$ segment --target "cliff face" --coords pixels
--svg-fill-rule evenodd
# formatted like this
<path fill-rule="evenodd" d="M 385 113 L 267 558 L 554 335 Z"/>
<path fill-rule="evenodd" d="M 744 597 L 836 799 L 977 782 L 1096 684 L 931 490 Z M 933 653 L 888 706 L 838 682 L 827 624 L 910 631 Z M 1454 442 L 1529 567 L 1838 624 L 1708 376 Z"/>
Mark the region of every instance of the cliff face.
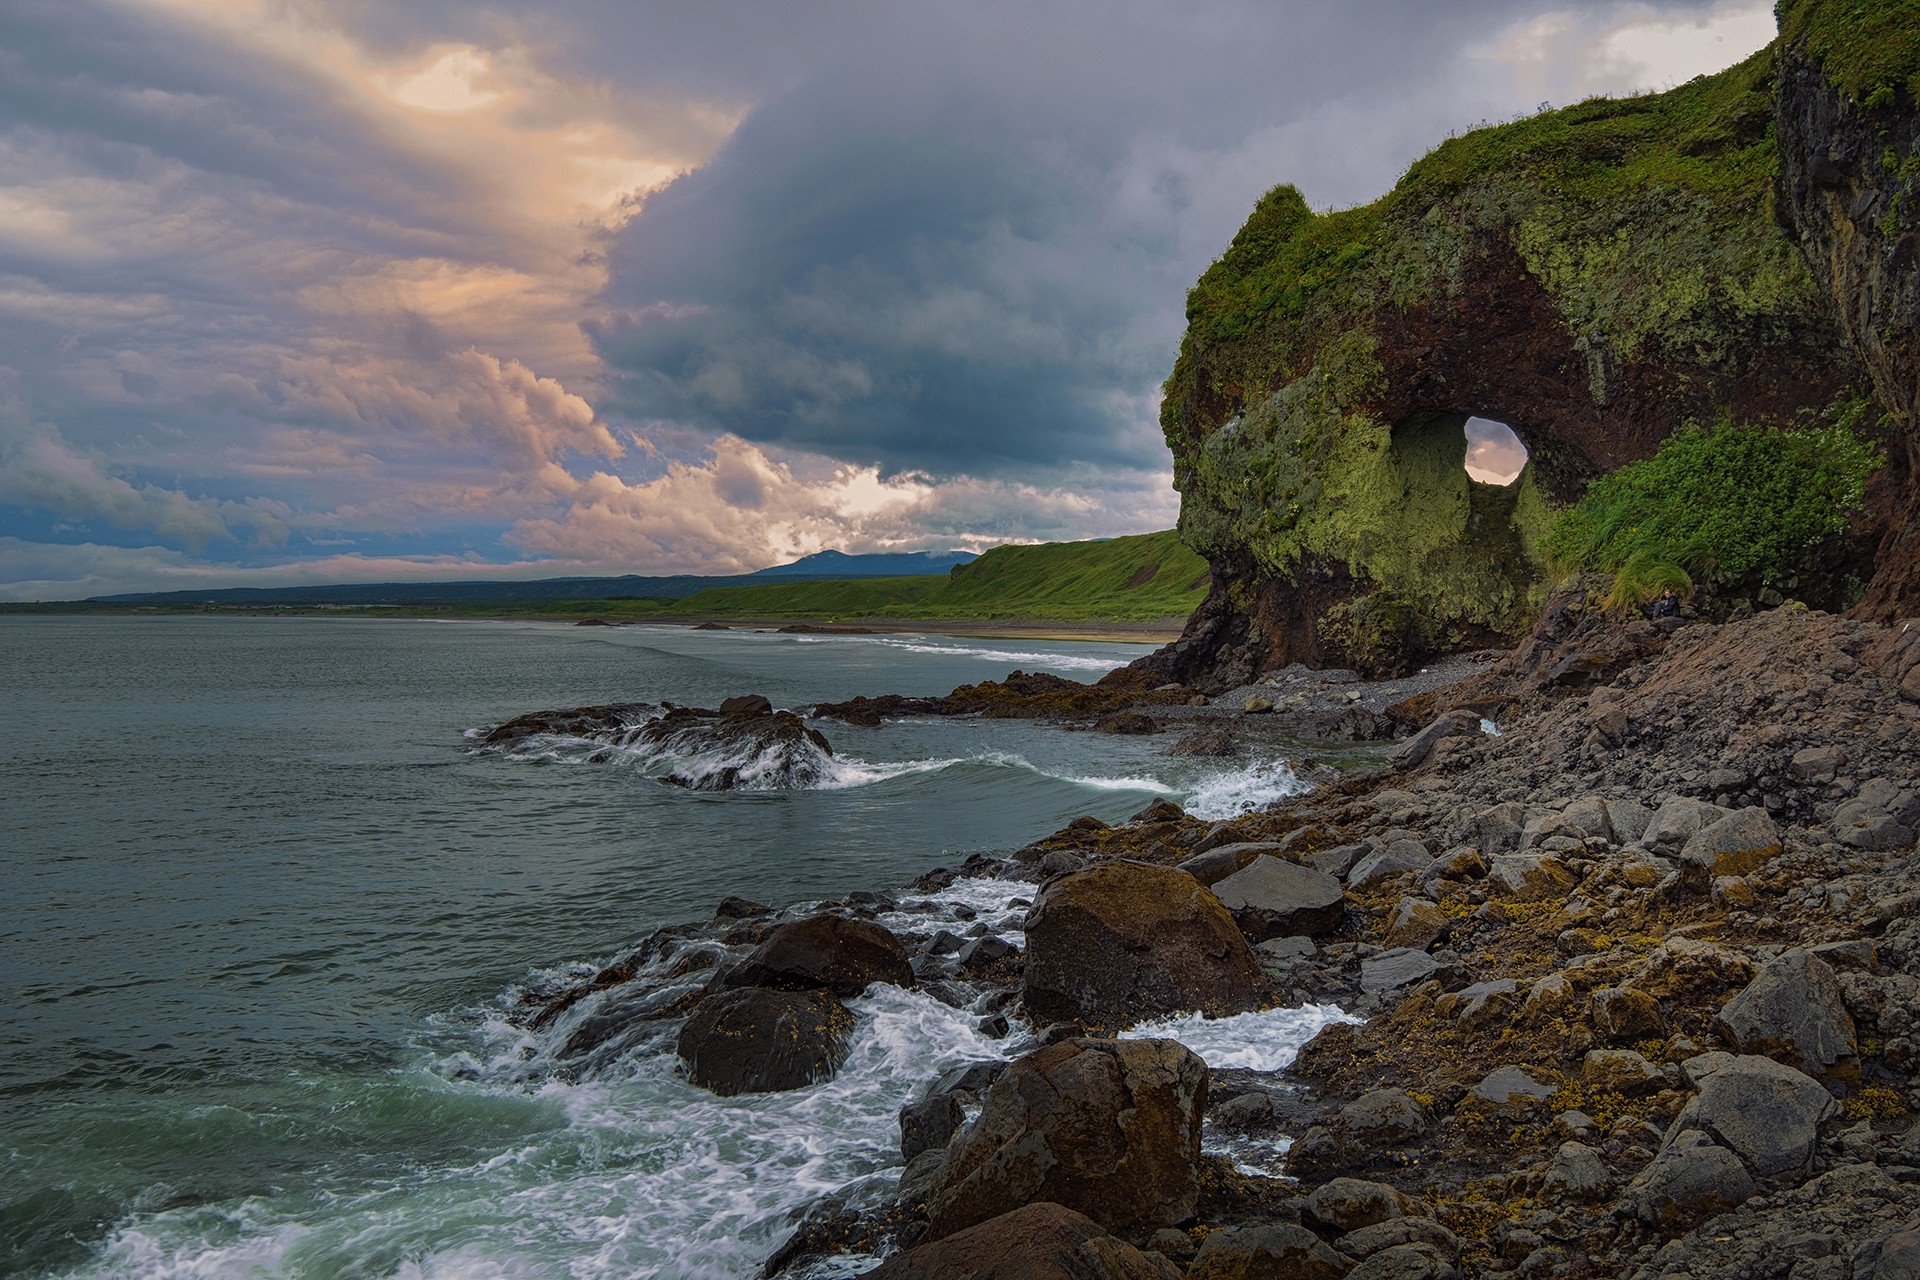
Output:
<path fill-rule="evenodd" d="M 1894 0 L 1872 6 L 1834 0 L 1804 0 L 1782 6 L 1777 103 L 1779 220 L 1796 236 L 1817 282 L 1871 378 L 1875 397 L 1888 416 L 1886 446 L 1890 464 L 1877 479 L 1870 501 L 1884 517 L 1876 572 L 1858 612 L 1880 622 L 1920 613 L 1920 207 L 1920 110 L 1920 5 Z"/>
<path fill-rule="evenodd" d="M 1412 167 L 1393 191 L 1371 206 L 1315 215 L 1292 187 L 1275 188 L 1188 297 L 1188 327 L 1161 414 L 1182 498 L 1181 535 L 1214 566 L 1214 589 L 1182 640 L 1159 659 L 1168 676 L 1220 689 L 1293 661 L 1391 671 L 1438 650 L 1514 638 L 1530 624 L 1546 581 L 1539 542 L 1555 504 L 1577 499 L 1587 479 L 1649 454 L 1677 428 L 1725 419 L 1783 425 L 1810 419 L 1866 378 L 1828 304 L 1825 284 L 1775 217 L 1776 141 L 1772 50 L 1660 96 L 1590 102 L 1449 140 Z M 1462 423 L 1473 414 L 1509 423 L 1529 450 L 1530 464 L 1515 485 L 1498 489 L 1466 478 Z"/>

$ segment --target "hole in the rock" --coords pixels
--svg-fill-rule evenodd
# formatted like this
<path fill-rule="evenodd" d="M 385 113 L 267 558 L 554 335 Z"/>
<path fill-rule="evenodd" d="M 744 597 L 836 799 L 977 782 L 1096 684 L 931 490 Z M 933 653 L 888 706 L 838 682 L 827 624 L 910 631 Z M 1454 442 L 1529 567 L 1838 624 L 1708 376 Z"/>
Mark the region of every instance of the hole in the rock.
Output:
<path fill-rule="evenodd" d="M 1467 418 L 1464 428 L 1467 444 L 1464 469 L 1472 480 L 1482 483 L 1504 486 L 1515 483 L 1528 460 L 1528 451 L 1513 430 L 1504 423 L 1475 416 Z"/>

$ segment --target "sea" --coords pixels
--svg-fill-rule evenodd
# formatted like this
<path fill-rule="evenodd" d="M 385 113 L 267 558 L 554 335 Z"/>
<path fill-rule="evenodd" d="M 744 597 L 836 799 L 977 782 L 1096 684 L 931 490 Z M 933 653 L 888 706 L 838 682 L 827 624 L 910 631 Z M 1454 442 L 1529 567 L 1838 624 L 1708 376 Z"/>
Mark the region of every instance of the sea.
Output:
<path fill-rule="evenodd" d="M 1167 756 L 1167 736 L 1116 737 L 1006 719 L 900 719 L 872 729 L 819 721 L 834 751 L 811 787 L 701 792 L 662 781 L 715 763 L 543 738 L 503 752 L 479 741 L 485 728 L 531 710 L 634 700 L 705 706 L 753 692 L 789 709 L 865 693 L 935 694 L 1020 669 L 1090 680 L 1149 651 L 1130 644 L 625 626 L 207 615 L 0 617 L 0 1275 L 77 1277 L 750 1278 L 820 1197 L 898 1176 L 897 1113 L 947 1067 L 1009 1054 L 972 1013 L 920 992 L 879 986 L 850 1004 L 858 1017 L 850 1058 L 835 1079 L 787 1093 L 718 1098 L 688 1084 L 668 1042 L 651 1042 L 584 1072 L 561 1061 L 551 1038 L 507 1019 L 521 993 L 592 971 L 664 924 L 709 920 L 727 894 L 783 908 L 889 890 L 976 853 L 1005 854 L 1085 813 L 1119 822 L 1160 796 L 1222 818 L 1303 789 L 1283 758 L 1212 761 Z M 1340 1010 L 1308 1007 L 1209 1022 L 1192 1016 L 1135 1033 L 1175 1035 L 1214 1065 L 1275 1069 Z M 987 876 L 920 897 L 920 911 L 980 922 L 1018 943 L 1027 884 Z M 1267 1152 L 1236 1150 L 1249 1169 L 1285 1150 L 1283 1137 Z"/>

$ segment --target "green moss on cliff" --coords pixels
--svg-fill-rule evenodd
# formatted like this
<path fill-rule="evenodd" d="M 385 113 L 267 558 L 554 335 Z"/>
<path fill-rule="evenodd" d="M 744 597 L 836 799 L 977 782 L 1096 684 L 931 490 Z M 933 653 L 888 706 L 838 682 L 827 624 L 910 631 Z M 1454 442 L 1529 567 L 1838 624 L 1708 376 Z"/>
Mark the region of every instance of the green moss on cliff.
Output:
<path fill-rule="evenodd" d="M 1892 106 L 1897 93 L 1904 91 L 1910 101 L 1920 100 L 1920 0 L 1780 0 L 1775 8 L 1783 43 L 1798 46 L 1823 69 L 1828 79 L 1855 100 L 1871 107 Z"/>

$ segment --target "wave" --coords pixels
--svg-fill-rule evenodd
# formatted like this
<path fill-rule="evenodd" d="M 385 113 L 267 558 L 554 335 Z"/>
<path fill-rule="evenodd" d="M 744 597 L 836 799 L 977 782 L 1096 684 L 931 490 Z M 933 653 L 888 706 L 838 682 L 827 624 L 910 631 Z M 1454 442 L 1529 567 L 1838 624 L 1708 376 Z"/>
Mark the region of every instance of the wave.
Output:
<path fill-rule="evenodd" d="M 1286 760 L 1257 763 L 1206 778 L 1189 792 L 1183 806 L 1193 816 L 1215 820 L 1229 819 L 1264 808 L 1275 801 L 1302 794 L 1311 789 L 1311 785 L 1299 777 Z"/>
<path fill-rule="evenodd" d="M 1305 1005 L 1295 1008 L 1267 1010 L 1211 1019 L 1194 1012 L 1140 1024 L 1119 1034 L 1122 1039 L 1161 1038 L 1177 1040 L 1202 1058 L 1212 1068 L 1241 1068 L 1264 1072 L 1278 1071 L 1292 1063 L 1300 1048 L 1323 1028 L 1334 1023 L 1357 1023 L 1361 1020 L 1333 1005 Z"/>
<path fill-rule="evenodd" d="M 888 636 L 849 637 L 841 636 L 800 635 L 793 637 L 803 643 L 843 643 L 849 641 L 896 649 L 910 653 L 975 659 L 985 661 L 1049 667 L 1054 669 L 1105 673 L 1124 665 L 1130 659 L 1107 656 L 1022 650 L 957 643 L 942 643 L 928 639 L 910 639 Z"/>

